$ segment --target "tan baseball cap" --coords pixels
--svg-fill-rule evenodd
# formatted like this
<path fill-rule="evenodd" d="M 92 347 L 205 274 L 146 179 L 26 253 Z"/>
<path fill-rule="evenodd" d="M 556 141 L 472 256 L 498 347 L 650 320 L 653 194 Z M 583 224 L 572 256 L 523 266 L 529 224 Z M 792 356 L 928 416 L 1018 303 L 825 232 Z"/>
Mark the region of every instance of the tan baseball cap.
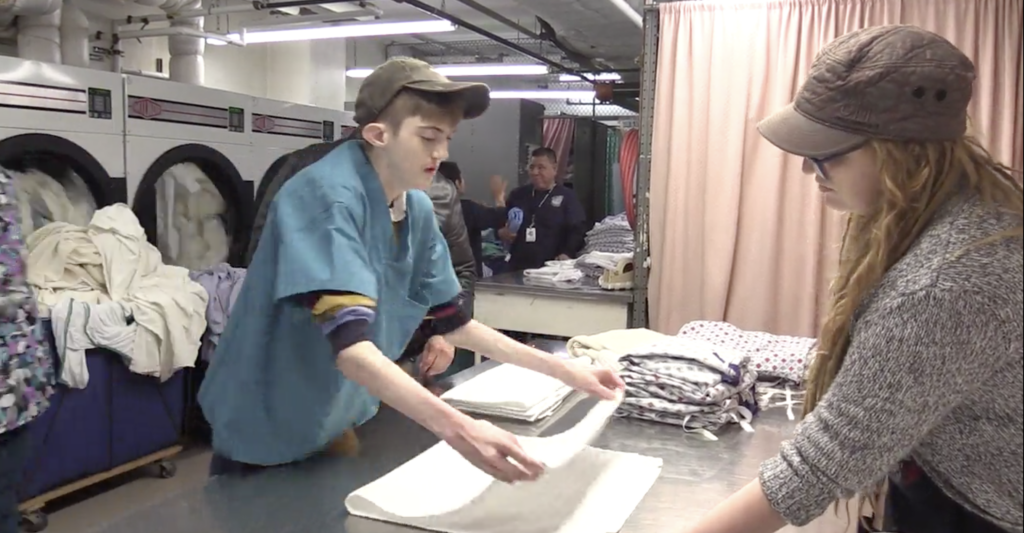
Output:
<path fill-rule="evenodd" d="M 937 34 L 910 25 L 885 25 L 858 30 L 839 37 L 824 48 L 813 62 L 810 73 L 793 103 L 760 122 L 757 128 L 767 140 L 784 151 L 804 157 L 820 159 L 842 154 L 859 147 L 872 138 L 902 141 L 944 141 L 957 139 L 966 133 L 968 108 L 976 75 L 973 62 L 951 43 Z"/>
<path fill-rule="evenodd" d="M 362 126 L 374 121 L 402 90 L 407 89 L 435 93 L 458 93 L 464 100 L 464 119 L 471 119 L 481 116 L 490 106 L 490 90 L 486 84 L 479 83 L 453 82 L 433 69 L 428 63 L 408 57 L 396 57 L 386 61 L 365 78 L 360 88 L 355 102 L 354 119 L 357 124 Z"/>

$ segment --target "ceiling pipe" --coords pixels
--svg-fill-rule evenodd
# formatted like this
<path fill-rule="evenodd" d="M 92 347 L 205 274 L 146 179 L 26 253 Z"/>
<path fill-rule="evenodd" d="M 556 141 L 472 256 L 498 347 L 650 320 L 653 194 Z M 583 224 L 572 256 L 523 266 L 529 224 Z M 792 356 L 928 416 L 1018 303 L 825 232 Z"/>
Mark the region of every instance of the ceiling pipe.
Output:
<path fill-rule="evenodd" d="M 346 22 L 377 19 L 381 14 L 366 10 L 365 12 L 357 11 L 341 12 L 313 15 L 306 15 L 284 16 L 241 25 L 247 31 L 254 31 L 275 29 L 286 29 L 290 26 L 300 25 L 305 26 L 311 23 L 323 23 L 327 25 L 336 22 Z"/>
<path fill-rule="evenodd" d="M 565 66 L 544 56 L 484 29 L 419 0 L 393 0 L 397 3 L 405 4 L 441 19 L 446 20 L 457 26 L 461 27 L 528 57 L 547 65 L 560 72 L 574 75 L 585 81 L 591 82 L 595 81 L 585 74 L 574 69 Z"/>
<path fill-rule="evenodd" d="M 638 28 L 643 29 L 643 18 L 636 10 L 632 8 L 626 0 L 606 0 L 609 2 L 620 11 L 635 24 Z"/>
<path fill-rule="evenodd" d="M 320 6 L 340 3 L 336 1 L 316 0 L 301 0 L 297 2 L 270 2 L 256 1 L 244 4 L 183 10 L 172 13 L 168 13 L 138 16 L 131 16 L 116 21 L 119 25 L 142 24 L 147 24 L 155 22 L 164 22 L 179 19 L 187 19 L 228 14 L 258 11 L 264 11 L 294 7 L 298 4 L 302 7 Z M 383 12 L 377 7 L 370 5 L 365 5 L 351 11 L 366 11 L 368 15 L 380 16 Z M 347 11 L 336 12 L 333 16 L 338 17 L 347 16 Z"/>
<path fill-rule="evenodd" d="M 194 28 L 183 26 L 173 26 L 173 27 L 120 31 L 116 34 L 119 39 L 136 39 L 168 36 L 182 36 L 198 38 L 219 40 L 237 46 L 244 46 L 244 42 L 240 39 L 225 35 L 205 31 Z"/>
<path fill-rule="evenodd" d="M 520 25 L 516 22 L 479 3 L 474 0 L 454 0 L 496 21 L 501 23 L 510 28 L 528 37 L 538 40 L 547 40 L 543 36 L 536 32 Z"/>

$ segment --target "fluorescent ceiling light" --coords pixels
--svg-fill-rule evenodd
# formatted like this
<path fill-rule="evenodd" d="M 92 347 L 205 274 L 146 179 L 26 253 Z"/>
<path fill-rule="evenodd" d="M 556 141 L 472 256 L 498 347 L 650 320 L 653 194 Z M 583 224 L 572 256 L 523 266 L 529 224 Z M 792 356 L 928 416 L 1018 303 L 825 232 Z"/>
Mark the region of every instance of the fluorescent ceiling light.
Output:
<path fill-rule="evenodd" d="M 591 78 L 596 81 L 617 81 L 621 80 L 621 76 L 617 73 L 611 72 L 605 72 L 603 73 L 599 73 L 595 75 L 590 75 Z M 566 82 L 583 81 L 583 79 L 578 76 L 567 74 L 561 74 L 559 77 L 559 81 Z"/>
<path fill-rule="evenodd" d="M 492 99 L 520 99 L 543 100 L 593 100 L 595 96 L 595 91 L 573 90 L 499 90 L 490 92 Z"/>
<path fill-rule="evenodd" d="M 511 76 L 520 76 L 543 75 L 548 73 L 547 67 L 543 65 L 521 64 L 456 64 L 452 65 L 436 65 L 432 68 L 439 73 L 449 77 Z M 355 68 L 347 70 L 346 75 L 352 78 L 365 78 L 372 72 L 373 68 Z"/>
<path fill-rule="evenodd" d="M 446 20 L 425 20 L 422 21 L 360 24 L 354 24 L 331 26 L 321 26 L 295 29 L 265 30 L 248 32 L 242 37 L 238 34 L 229 34 L 228 36 L 242 39 L 246 44 L 252 44 L 297 41 L 343 38 L 432 33 L 454 31 L 457 27 Z M 221 42 L 212 42 L 208 39 L 211 44 L 224 44 Z"/>

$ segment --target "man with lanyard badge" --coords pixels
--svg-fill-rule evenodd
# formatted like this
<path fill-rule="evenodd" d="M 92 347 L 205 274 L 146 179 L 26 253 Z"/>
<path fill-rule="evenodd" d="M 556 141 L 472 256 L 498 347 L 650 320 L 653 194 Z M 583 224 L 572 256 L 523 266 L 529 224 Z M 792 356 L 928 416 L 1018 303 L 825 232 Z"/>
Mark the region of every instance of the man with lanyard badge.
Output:
<path fill-rule="evenodd" d="M 524 219 L 517 229 L 513 223 L 499 231 L 499 237 L 511 244 L 509 266 L 512 271 L 540 268 L 548 261 L 572 259 L 583 248 L 586 229 L 586 216 L 574 190 L 556 183 L 557 157 L 553 150 L 543 147 L 532 151 L 529 170 L 531 183 L 520 187 L 511 192 L 506 204 L 510 211 L 521 210 Z"/>
<path fill-rule="evenodd" d="M 479 117 L 489 106 L 489 89 L 484 84 L 451 82 L 422 61 L 397 57 L 378 67 L 362 84 L 354 106 L 359 138 L 340 144 L 286 182 L 275 196 L 240 294 L 200 391 L 200 402 L 212 428 L 214 454 L 210 474 L 244 474 L 267 467 L 294 463 L 322 452 L 331 441 L 373 417 L 381 400 L 433 432 L 480 469 L 505 482 L 536 479 L 543 467 L 525 453 L 511 434 L 460 413 L 429 392 L 394 363 L 421 321 L 432 316 L 432 331 L 454 345 L 556 377 L 572 387 L 603 398 L 613 398 L 624 385 L 611 370 L 583 368 L 514 341 L 469 318 L 462 307 L 460 287 L 428 196 L 422 191 L 429 186 L 460 120 Z"/>

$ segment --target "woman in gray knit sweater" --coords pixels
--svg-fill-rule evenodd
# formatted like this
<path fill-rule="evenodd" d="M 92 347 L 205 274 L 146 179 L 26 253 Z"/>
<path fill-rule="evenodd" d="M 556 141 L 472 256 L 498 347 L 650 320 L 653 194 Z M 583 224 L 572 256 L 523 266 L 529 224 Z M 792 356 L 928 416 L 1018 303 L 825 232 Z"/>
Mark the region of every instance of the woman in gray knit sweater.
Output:
<path fill-rule="evenodd" d="M 904 533 L 955 533 L 1021 532 L 1024 513 L 1022 454 L 1024 447 L 1024 374 L 1022 348 L 1024 333 L 1024 249 L 1022 245 L 1022 195 L 1020 183 L 967 133 L 967 111 L 975 75 L 973 63 L 944 38 L 912 26 L 882 26 L 849 33 L 828 45 L 817 57 L 794 103 L 759 124 L 761 135 L 782 150 L 804 158 L 804 172 L 814 176 L 828 206 L 849 213 L 838 277 L 834 281 L 829 312 L 819 336 L 818 354 L 810 371 L 805 416 L 794 438 L 761 467 L 760 476 L 688 529 L 691 533 L 769 533 L 791 524 L 804 526 L 839 501 L 858 496 L 884 520 L 880 530 Z"/>

